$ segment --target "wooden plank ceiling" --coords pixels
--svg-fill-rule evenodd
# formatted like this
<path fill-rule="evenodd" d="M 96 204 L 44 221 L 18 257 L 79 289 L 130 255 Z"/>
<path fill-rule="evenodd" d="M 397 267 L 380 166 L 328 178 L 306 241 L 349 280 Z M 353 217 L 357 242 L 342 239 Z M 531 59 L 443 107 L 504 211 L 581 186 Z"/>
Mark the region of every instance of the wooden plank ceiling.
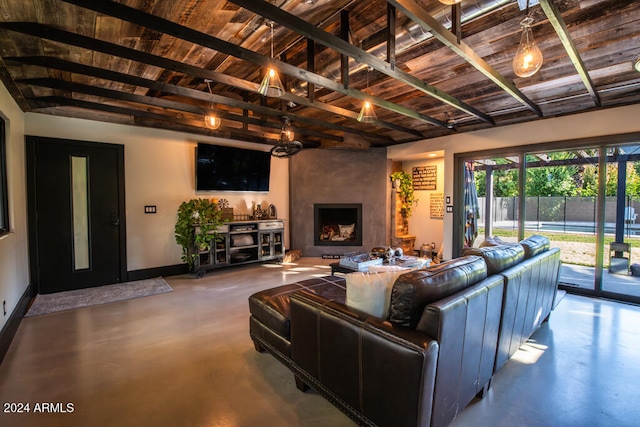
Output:
<path fill-rule="evenodd" d="M 473 130 L 640 102 L 640 74 L 632 66 L 640 56 L 640 2 L 631 0 L 541 0 L 530 7 L 534 36 L 545 57 L 541 71 L 529 78 L 516 78 L 511 63 L 521 37 L 520 22 L 526 15 L 515 0 L 464 0 L 460 6 L 446 6 L 435 0 L 188 0 L 182 1 L 140 0 L 0 0 L 0 78 L 24 111 L 174 130 L 274 145 L 279 139 L 283 116 L 290 117 L 297 139 L 306 147 L 381 147 Z M 281 98 L 264 97 L 257 92 L 264 70 L 274 62 L 288 90 Z M 372 99 L 378 119 L 373 123 L 360 123 L 356 119 L 364 99 Z M 222 116 L 222 126 L 216 131 L 204 127 L 203 116 L 211 106 Z M 275 59 L 271 60 L 270 21 L 274 29 L 273 46 Z M 208 91 L 206 79 L 211 79 L 212 95 Z"/>

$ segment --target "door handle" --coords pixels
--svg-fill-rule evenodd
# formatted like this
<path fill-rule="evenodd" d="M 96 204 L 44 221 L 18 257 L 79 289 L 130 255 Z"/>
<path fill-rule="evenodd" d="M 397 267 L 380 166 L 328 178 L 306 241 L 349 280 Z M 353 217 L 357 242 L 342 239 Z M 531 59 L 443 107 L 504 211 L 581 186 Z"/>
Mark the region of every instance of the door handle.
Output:
<path fill-rule="evenodd" d="M 112 226 L 116 226 L 116 227 L 120 225 L 120 220 L 118 214 L 114 213 L 112 213 L 110 217 L 110 223 Z"/>

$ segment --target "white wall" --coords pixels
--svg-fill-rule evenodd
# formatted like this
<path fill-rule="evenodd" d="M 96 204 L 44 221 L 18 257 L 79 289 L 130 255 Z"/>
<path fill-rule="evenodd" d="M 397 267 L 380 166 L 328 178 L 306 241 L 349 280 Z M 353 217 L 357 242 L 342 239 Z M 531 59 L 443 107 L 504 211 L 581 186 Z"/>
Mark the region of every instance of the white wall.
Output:
<path fill-rule="evenodd" d="M 26 200 L 24 124 L 24 115 L 3 85 L 0 84 L 0 114 L 6 122 L 7 162 L 10 234 L 0 238 L 0 314 L 2 314 L 1 307 L 2 302 L 6 301 L 7 315 L 3 315 L 0 319 L 0 328 L 4 327 L 6 322 L 29 285 Z"/>
<path fill-rule="evenodd" d="M 289 248 L 288 225 L 289 206 L 288 173 L 288 160 L 272 158 L 270 182 L 270 191 L 266 193 L 220 192 L 195 192 L 195 148 L 198 141 L 262 150 L 269 149 L 266 145 L 239 142 L 169 131 L 38 114 L 26 113 L 26 134 L 30 135 L 119 144 L 125 145 L 125 175 L 128 271 L 180 264 L 181 248 L 175 243 L 174 228 L 178 208 L 181 202 L 195 197 L 208 198 L 226 198 L 236 213 L 248 213 L 255 203 L 276 205 L 279 218 L 285 219 L 285 245 Z M 144 214 L 144 205 L 157 205 L 157 214 Z"/>
<path fill-rule="evenodd" d="M 418 200 L 418 204 L 412 208 L 412 215 L 409 219 L 409 234 L 416 236 L 415 249 L 419 249 L 423 243 L 430 244 L 435 242 L 435 251 L 437 252 L 443 243 L 444 235 L 444 218 L 432 218 L 430 211 L 430 198 L 432 194 L 444 193 L 444 158 L 412 161 L 406 161 L 402 162 L 403 171 L 411 175 L 414 167 L 425 166 L 436 166 L 437 179 L 436 184 L 436 190 L 415 190 L 415 196 Z"/>
<path fill-rule="evenodd" d="M 424 158 L 426 153 L 440 150 L 444 150 L 444 195 L 453 195 L 453 178 L 454 154 L 522 145 L 591 138 L 595 137 L 627 133 L 640 132 L 640 104 L 535 121 L 527 123 L 506 126 L 459 134 L 388 147 L 387 156 L 391 160 L 404 162 Z M 445 213 L 444 228 L 444 258 L 450 260 L 452 253 L 453 215 Z"/>

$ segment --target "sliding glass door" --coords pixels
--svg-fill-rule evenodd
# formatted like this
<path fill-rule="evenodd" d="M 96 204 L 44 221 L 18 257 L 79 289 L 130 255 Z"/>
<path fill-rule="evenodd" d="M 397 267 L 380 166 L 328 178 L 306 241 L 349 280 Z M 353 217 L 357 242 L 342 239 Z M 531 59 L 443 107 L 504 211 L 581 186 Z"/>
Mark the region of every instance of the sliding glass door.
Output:
<path fill-rule="evenodd" d="M 486 153 L 456 157 L 456 162 L 473 171 L 478 198 L 479 214 L 477 224 L 478 236 L 472 244 L 477 248 L 485 238 L 497 238 L 506 242 L 516 242 L 535 233 L 549 237 L 552 247 L 560 247 L 562 263 L 560 279 L 561 286 L 573 292 L 640 302 L 640 142 L 627 144 L 572 145 L 564 148 L 549 150 L 549 144 L 537 150 L 523 149 L 521 153 L 505 152 Z M 463 230 L 454 233 L 454 252 L 459 254 L 468 241 L 462 242 Z"/>
<path fill-rule="evenodd" d="M 496 237 L 506 242 L 518 242 L 519 194 L 518 181 L 519 183 L 518 156 L 477 159 L 468 163 L 474 171 L 475 181 L 477 189 L 479 210 L 478 235 L 473 246 L 477 247 L 484 240 L 489 237 Z"/>

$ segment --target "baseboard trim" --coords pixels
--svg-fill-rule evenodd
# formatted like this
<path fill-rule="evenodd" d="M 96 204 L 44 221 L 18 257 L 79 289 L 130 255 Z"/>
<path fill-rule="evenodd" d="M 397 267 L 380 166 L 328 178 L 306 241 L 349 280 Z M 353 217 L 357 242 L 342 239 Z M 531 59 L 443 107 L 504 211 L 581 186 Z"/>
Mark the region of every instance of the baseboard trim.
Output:
<path fill-rule="evenodd" d="M 148 279 L 154 278 L 160 276 L 172 276 L 184 274 L 188 273 L 189 271 L 187 264 L 179 264 L 177 265 L 167 266 L 145 269 L 129 271 L 128 274 L 128 281 L 132 281 Z"/>
<path fill-rule="evenodd" d="M 0 362 L 1 364 L 6 354 L 22 320 L 26 313 L 33 296 L 32 285 L 29 285 L 21 297 L 15 309 L 14 309 L 5 325 L 0 332 Z"/>

